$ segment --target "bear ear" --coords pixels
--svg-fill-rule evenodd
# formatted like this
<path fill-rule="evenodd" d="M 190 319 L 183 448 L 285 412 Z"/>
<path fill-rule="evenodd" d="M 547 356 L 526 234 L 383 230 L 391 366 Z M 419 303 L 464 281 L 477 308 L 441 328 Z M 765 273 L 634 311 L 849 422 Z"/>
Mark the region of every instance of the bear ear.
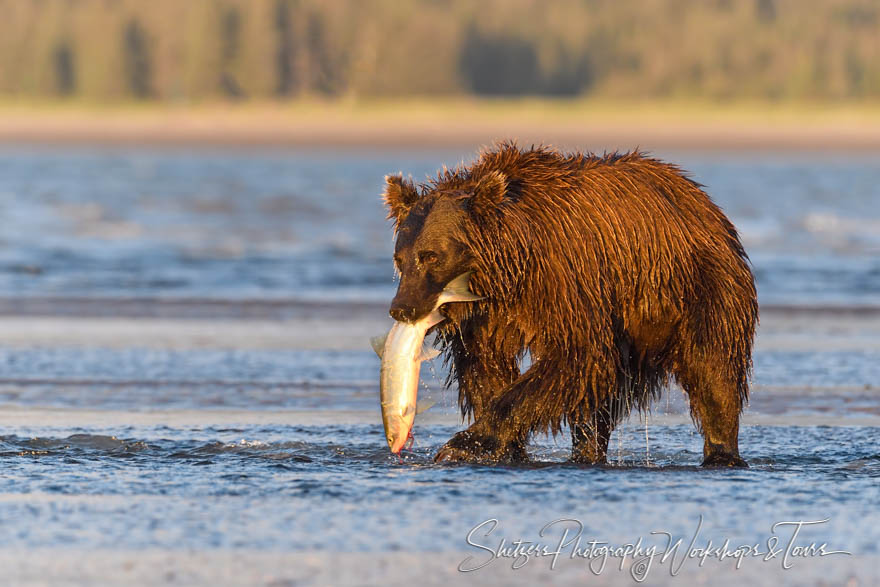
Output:
<path fill-rule="evenodd" d="M 506 176 L 501 171 L 495 170 L 484 176 L 478 181 L 473 193 L 470 206 L 472 211 L 478 216 L 484 216 L 495 210 L 504 200 L 508 187 L 508 181 Z"/>
<path fill-rule="evenodd" d="M 386 185 L 383 197 L 385 204 L 388 209 L 388 219 L 394 220 L 395 224 L 399 225 L 402 220 L 408 215 L 410 210 L 419 198 L 419 194 L 413 182 L 409 179 L 405 180 L 401 174 L 386 176 Z"/>

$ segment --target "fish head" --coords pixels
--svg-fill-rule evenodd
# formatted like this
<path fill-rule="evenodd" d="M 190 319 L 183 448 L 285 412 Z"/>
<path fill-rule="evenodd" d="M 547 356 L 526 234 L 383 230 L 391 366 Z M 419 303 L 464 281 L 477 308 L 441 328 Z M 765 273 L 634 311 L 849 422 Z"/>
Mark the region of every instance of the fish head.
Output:
<path fill-rule="evenodd" d="M 390 449 L 393 454 L 398 454 L 403 448 L 406 444 L 409 437 L 410 429 L 404 433 L 393 437 L 389 435 L 387 439 Z"/>
<path fill-rule="evenodd" d="M 397 321 L 414 323 L 428 316 L 437 306 L 445 287 L 457 277 L 471 270 L 473 262 L 469 249 L 461 240 L 458 228 L 467 214 L 460 199 L 446 197 L 442 194 L 430 194 L 421 197 L 404 218 L 398 223 L 394 260 L 400 279 L 397 292 L 392 301 L 389 314 Z"/>
<path fill-rule="evenodd" d="M 415 405 L 407 407 L 403 414 L 396 414 L 389 416 L 385 422 L 385 427 L 386 439 L 392 453 L 397 454 L 406 444 L 410 436 L 416 411 Z"/>

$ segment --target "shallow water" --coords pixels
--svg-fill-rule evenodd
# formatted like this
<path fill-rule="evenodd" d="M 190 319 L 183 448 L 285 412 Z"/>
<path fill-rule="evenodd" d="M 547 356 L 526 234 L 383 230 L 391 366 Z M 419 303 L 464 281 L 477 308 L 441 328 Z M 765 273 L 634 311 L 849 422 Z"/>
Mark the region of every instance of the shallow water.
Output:
<path fill-rule="evenodd" d="M 480 554 L 464 541 L 471 528 L 492 517 L 500 523 L 485 543 L 505 539 L 539 540 L 541 526 L 558 518 L 577 518 L 586 537 L 622 544 L 661 530 L 688 540 L 702 519 L 701 537 L 741 544 L 767 541 L 774 521 L 829 519 L 804 531 L 803 542 L 817 541 L 862 556 L 880 556 L 880 401 L 880 166 L 869 156 L 704 155 L 671 153 L 703 183 L 739 226 L 755 267 L 764 311 L 756 349 L 753 395 L 739 441 L 749 470 L 700 470 L 702 440 L 690 421 L 680 389 L 668 390 L 646 417 L 633 416 L 612 439 L 608 467 L 582 467 L 567 463 L 567 437 L 533 439 L 531 464 L 519 467 L 437 466 L 430 457 L 461 425 L 439 361 L 424 368 L 422 393 L 439 404 L 416 419 L 414 450 L 398 459 L 387 452 L 378 411 L 378 360 L 367 345 L 367 335 L 388 327 L 384 307 L 394 288 L 390 261 L 391 235 L 378 199 L 383 174 L 401 169 L 420 177 L 463 156 L 448 152 L 391 153 L 200 150 L 14 148 L 0 149 L 0 211 L 6 220 L 0 253 L 0 507 L 6 551 L 95 552 L 440 553 Z M 811 576 L 821 577 L 829 559 L 810 559 Z M 335 335 L 364 330 L 363 346 Z"/>
<path fill-rule="evenodd" d="M 498 518 L 507 537 L 535 537 L 543 524 L 562 517 L 579 518 L 590 536 L 623 544 L 656 529 L 688 536 L 701 513 L 705 516 L 704 535 L 746 544 L 769 536 L 772 521 L 832 518 L 829 523 L 809 536 L 861 554 L 875 554 L 880 458 L 876 445 L 876 427 L 747 427 L 742 439 L 753 467 L 745 471 L 702 471 L 697 466 L 701 444 L 689 425 L 653 426 L 650 466 L 644 464 L 644 447 L 624 450 L 620 465 L 588 469 L 558 462 L 565 458 L 565 449 L 543 442 L 534 453 L 538 462 L 526 467 L 435 466 L 429 461 L 434 448 L 454 430 L 446 425 L 419 430 L 425 444 L 399 462 L 383 449 L 381 432 L 371 423 L 342 426 L 279 425 L 226 428 L 122 427 L 57 436 L 50 429 L 39 437 L 3 436 L 0 447 L 7 471 L 0 480 L 0 516 L 16 532 L 5 540 L 26 547 L 87 545 L 91 548 L 174 548 L 339 549 L 344 551 L 463 550 L 466 532 L 485 519 Z"/>
<path fill-rule="evenodd" d="M 425 393 L 441 402 L 416 420 L 414 449 L 400 459 L 388 453 L 379 418 L 374 380 L 379 360 L 368 351 L 240 351 L 63 348 L 49 349 L 17 348 L 0 353 L 5 378 L 0 385 L 3 472 L 0 476 L 0 519 L 16 531 L 5 540 L 16 547 L 251 549 L 279 551 L 380 552 L 467 551 L 466 533 L 489 517 L 499 519 L 498 537 L 535 539 L 543 524 L 559 518 L 576 518 L 584 524 L 584 535 L 621 544 L 658 530 L 689 538 L 703 515 L 702 537 L 744 544 L 767 539 L 773 521 L 831 518 L 804 536 L 859 554 L 876 555 L 880 504 L 880 412 L 875 387 L 846 387 L 876 377 L 877 354 L 767 351 L 756 356 L 756 392 L 741 435 L 742 452 L 752 465 L 747 471 L 707 471 L 699 468 L 702 440 L 686 417 L 686 406 L 679 391 L 670 390 L 649 413 L 647 452 L 643 422 L 635 416 L 612 439 L 608 467 L 581 467 L 566 463 L 569 447 L 566 437 L 537 437 L 530 450 L 534 462 L 522 467 L 441 466 L 432 464 L 432 454 L 459 428 L 453 393 L 441 390 L 442 368 L 424 370 Z"/>

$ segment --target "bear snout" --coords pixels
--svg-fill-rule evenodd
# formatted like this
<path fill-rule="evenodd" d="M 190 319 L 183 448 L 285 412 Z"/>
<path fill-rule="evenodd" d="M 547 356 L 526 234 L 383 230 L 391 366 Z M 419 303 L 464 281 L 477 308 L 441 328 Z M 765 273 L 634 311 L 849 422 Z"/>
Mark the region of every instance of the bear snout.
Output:
<path fill-rule="evenodd" d="M 399 322 L 410 322 L 415 320 L 416 314 L 416 308 L 411 306 L 405 306 L 397 304 L 393 304 L 389 312 L 390 316 L 395 320 Z"/>

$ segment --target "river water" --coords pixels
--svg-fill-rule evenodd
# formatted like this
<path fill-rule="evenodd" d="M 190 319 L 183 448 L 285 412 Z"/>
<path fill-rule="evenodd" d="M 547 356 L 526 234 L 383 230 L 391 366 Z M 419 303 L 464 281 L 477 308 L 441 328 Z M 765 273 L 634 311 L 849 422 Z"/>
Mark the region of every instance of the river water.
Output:
<path fill-rule="evenodd" d="M 324 151 L 31 147 L 0 147 L 0 454 L 0 558 L 20 582 L 54 578 L 80 584 L 131 582 L 286 584 L 442 582 L 458 579 L 504 584 L 535 579 L 504 558 L 463 576 L 454 568 L 469 555 L 479 564 L 500 539 L 556 543 L 564 521 L 540 536 L 542 526 L 557 519 L 577 519 L 584 538 L 618 544 L 672 536 L 741 545 L 789 537 L 784 521 L 828 521 L 804 527 L 797 541 L 853 553 L 802 558 L 791 572 L 765 574 L 780 564 L 752 557 L 725 577 L 736 579 L 872 584 L 880 539 L 880 164 L 874 154 L 662 153 L 690 171 L 738 226 L 756 272 L 763 317 L 755 354 L 753 397 L 739 441 L 749 470 L 708 471 L 698 468 L 702 442 L 688 418 L 681 391 L 671 388 L 649 413 L 632 417 L 612 438 L 609 467 L 580 467 L 567 463 L 567 438 L 535 438 L 530 465 L 522 467 L 434 466 L 430 457 L 462 424 L 455 412 L 455 391 L 443 391 L 440 362 L 423 369 L 424 391 L 439 404 L 416 419 L 414 450 L 399 459 L 387 453 L 378 412 L 378 363 L 366 338 L 388 328 L 387 303 L 394 291 L 391 231 L 379 198 L 385 173 L 403 171 L 418 179 L 472 157 L 467 151 Z M 567 559 L 571 582 L 632 581 L 626 574 L 586 575 L 583 563 Z M 553 576 L 548 561 L 534 556 L 527 564 Z M 490 534 L 484 526 L 466 542 L 470 530 L 490 518 L 498 521 Z"/>

